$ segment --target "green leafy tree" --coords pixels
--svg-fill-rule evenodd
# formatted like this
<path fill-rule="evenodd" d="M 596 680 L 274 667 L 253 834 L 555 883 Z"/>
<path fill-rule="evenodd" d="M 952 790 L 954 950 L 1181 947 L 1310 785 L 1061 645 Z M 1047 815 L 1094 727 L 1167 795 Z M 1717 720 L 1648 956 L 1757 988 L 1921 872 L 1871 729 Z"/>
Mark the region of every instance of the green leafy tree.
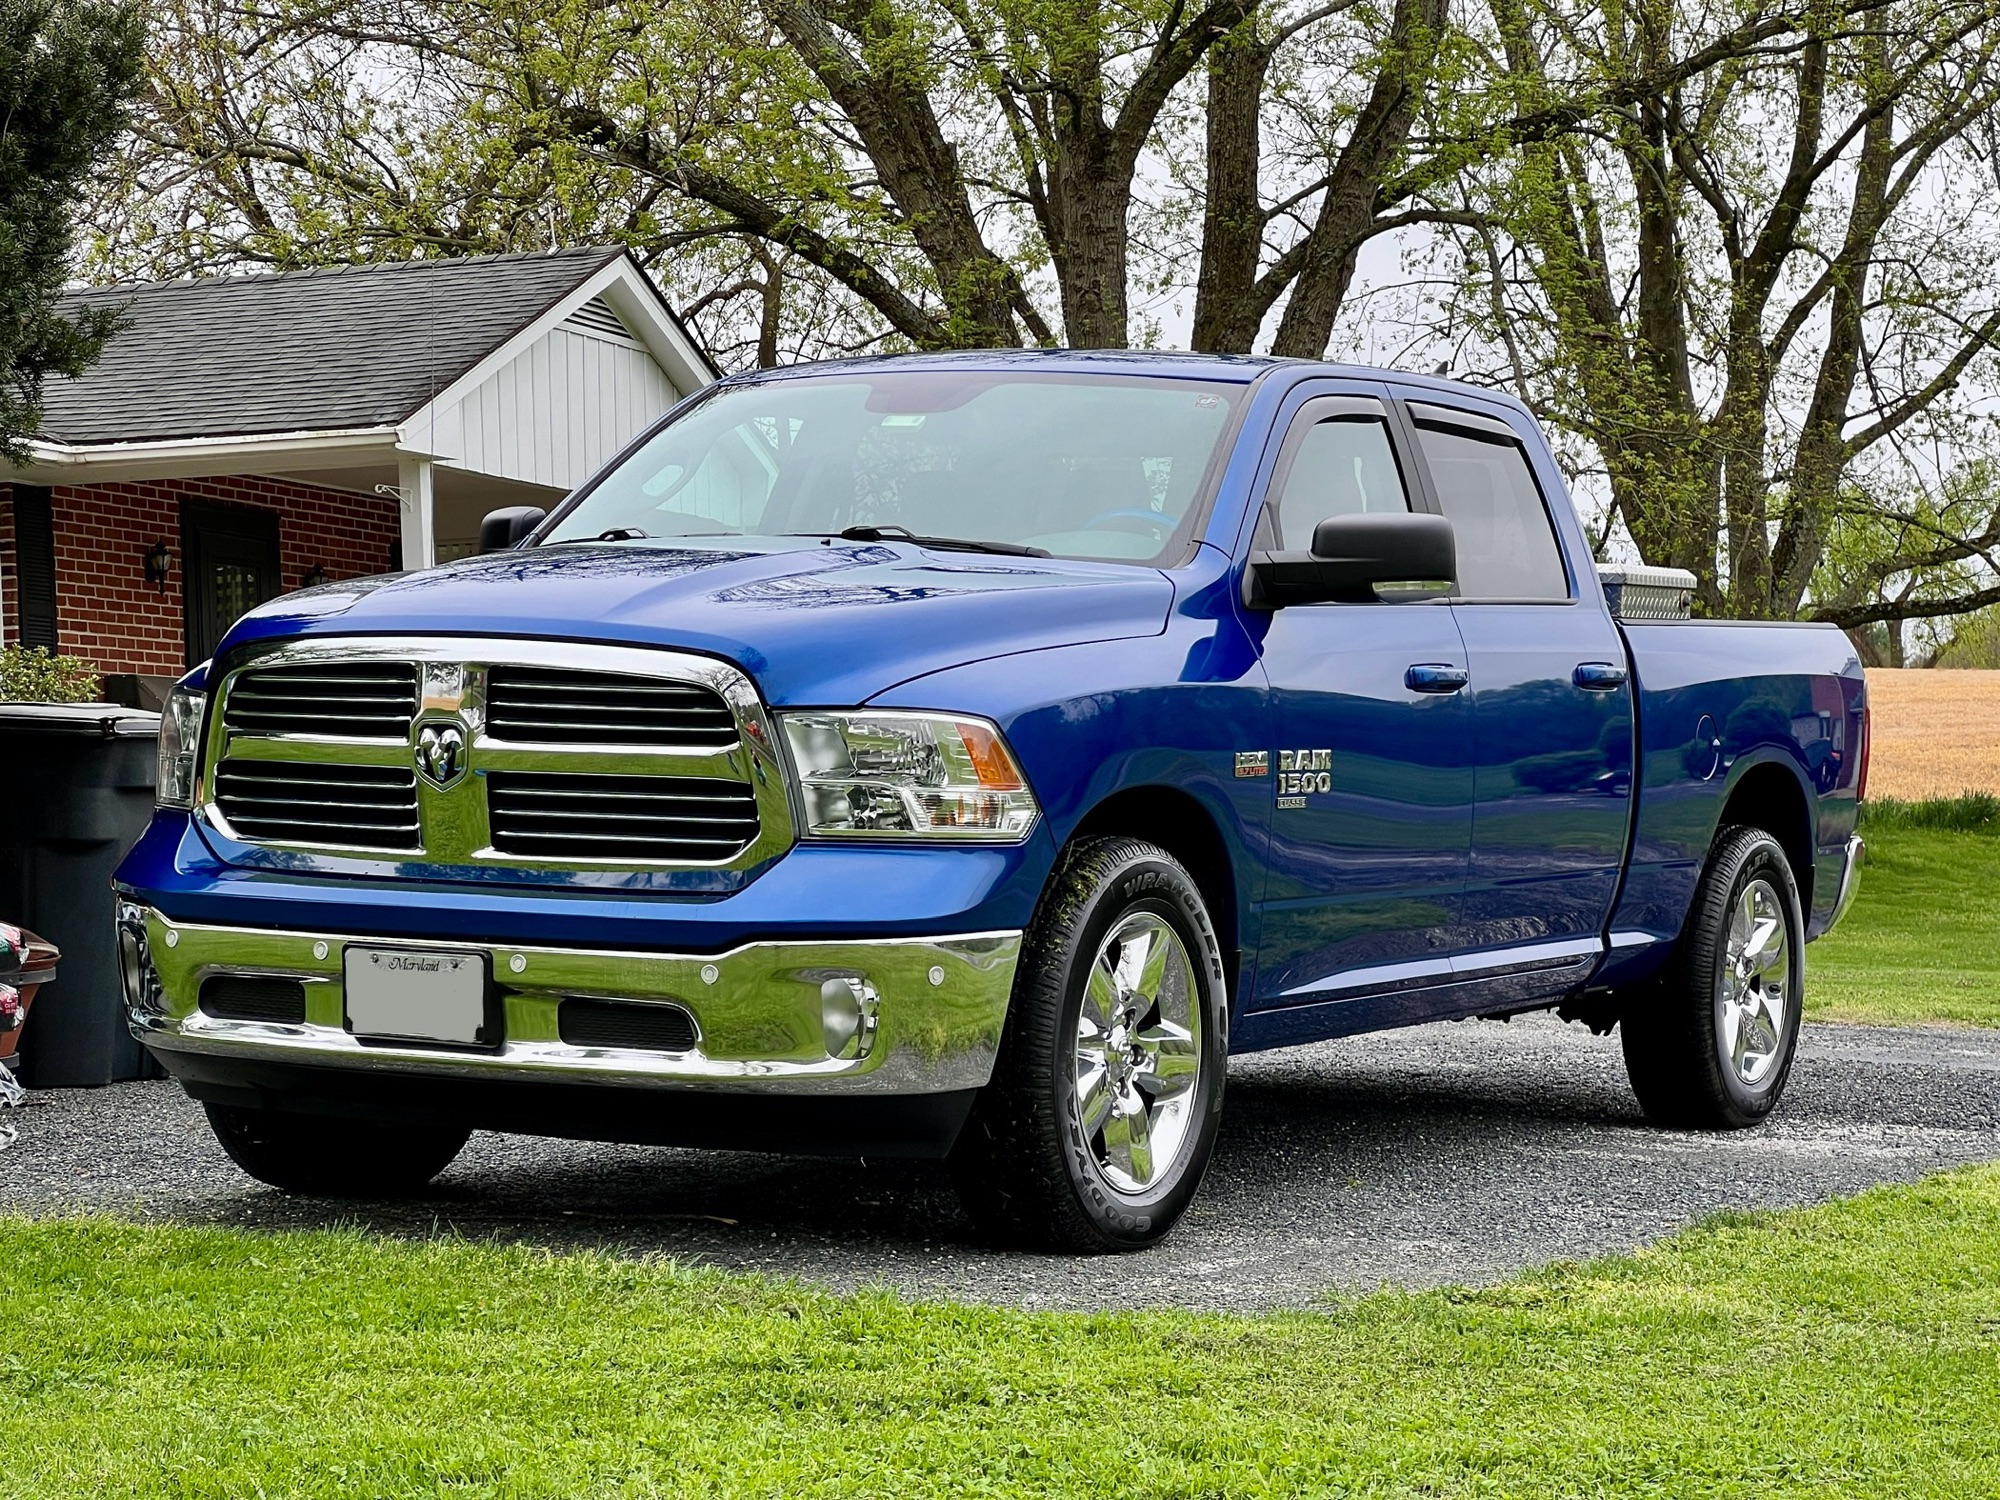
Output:
<path fill-rule="evenodd" d="M 155 15 L 152 82 L 116 211 L 101 219 L 96 265 L 141 273 L 504 249 L 606 237 L 628 244 L 706 317 L 734 305 L 754 324 L 742 352 L 1044 343 L 1118 347 L 1150 336 L 1134 289 L 1187 284 L 1200 348 L 1247 351 L 1268 325 L 1278 353 L 1323 354 L 1362 243 L 1407 221 L 1434 143 L 1419 139 L 1426 104 L 1463 66 L 1441 0 L 921 0 L 893 5 L 870 0 L 267 0 L 168 0 Z"/>
<path fill-rule="evenodd" d="M 1994 378 L 2000 325 L 2000 223 L 1990 129 L 2000 92 L 2000 5 L 1994 0 L 1856 0 L 1783 17 L 1752 11 L 1737 25 L 1741 46 L 1718 58 L 1702 0 L 1654 0 L 1579 14 L 1538 0 L 1489 0 L 1524 118 L 1561 110 L 1580 92 L 1601 102 L 1587 127 L 1521 144 L 1451 184 L 1465 213 L 1463 306 L 1507 350 L 1510 373 L 1555 422 L 1587 437 L 1602 461 L 1614 512 L 1648 560 L 1694 570 L 1707 611 L 1754 617 L 1814 616 L 1850 626 L 1977 607 L 1990 578 L 1990 515 L 1946 493 L 1939 475 L 1978 455 L 1985 440 L 1973 393 Z"/>
<path fill-rule="evenodd" d="M 80 0 L 0 0 L 0 459 L 20 459 L 39 422 L 43 381 L 51 374 L 77 375 L 96 357 L 114 322 L 109 312 L 65 319 L 55 308 L 69 269 L 74 203 L 92 169 L 126 124 L 126 107 L 140 81 L 143 30 L 136 7 Z"/>

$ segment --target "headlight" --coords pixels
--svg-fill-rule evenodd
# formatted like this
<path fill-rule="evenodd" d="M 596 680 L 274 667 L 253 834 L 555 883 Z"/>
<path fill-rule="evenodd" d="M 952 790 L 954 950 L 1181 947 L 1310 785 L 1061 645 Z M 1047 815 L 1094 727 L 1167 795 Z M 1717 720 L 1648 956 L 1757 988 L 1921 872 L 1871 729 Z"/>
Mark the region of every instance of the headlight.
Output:
<path fill-rule="evenodd" d="M 1014 842 L 1024 837 L 1034 824 L 1039 809 L 1015 760 L 995 726 L 983 720 L 944 715 L 857 711 L 788 713 L 780 717 L 803 790 L 808 836 L 896 836 L 927 839 Z"/>
<path fill-rule="evenodd" d="M 170 692 L 161 715 L 158 754 L 157 804 L 164 808 L 191 809 L 194 802 L 201 732 L 206 700 L 206 694 L 177 686 Z"/>

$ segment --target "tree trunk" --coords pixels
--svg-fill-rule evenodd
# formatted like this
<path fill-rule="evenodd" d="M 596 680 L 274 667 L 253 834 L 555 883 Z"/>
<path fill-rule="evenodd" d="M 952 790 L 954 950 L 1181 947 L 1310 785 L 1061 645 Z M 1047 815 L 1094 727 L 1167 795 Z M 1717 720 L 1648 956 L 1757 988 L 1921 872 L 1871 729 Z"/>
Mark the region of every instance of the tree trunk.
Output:
<path fill-rule="evenodd" d="M 1774 609 L 1787 617 L 1798 613 L 1832 531 L 1849 454 L 1844 431 L 1860 360 L 1868 276 L 1883 216 L 1894 155 L 1894 113 L 1885 107 L 1865 127 L 1855 177 L 1847 237 L 1833 287 L 1828 335 L 1795 451 L 1786 514 L 1773 554 L 1772 601 Z M 1864 41 L 1869 72 L 1878 83 L 1884 67 L 1884 42 L 1878 34 Z M 1900 650 L 1900 627 L 1894 634 Z"/>
<path fill-rule="evenodd" d="M 1448 0 L 1397 0 L 1389 37 L 1370 96 L 1335 164 L 1272 349 L 1277 355 L 1316 359 L 1325 357 L 1333 325 L 1351 282 L 1360 249 L 1374 230 L 1382 182 L 1402 150 L 1435 62 L 1440 32 L 1448 15 Z"/>
<path fill-rule="evenodd" d="M 1129 342 L 1127 288 L 1130 175 L 1106 171 L 1099 144 L 1087 139 L 1060 154 L 1051 174 L 1051 206 L 1058 225 L 1059 245 L 1050 247 L 1060 286 L 1066 342 L 1072 348 L 1125 348 Z"/>
<path fill-rule="evenodd" d="M 1255 296 L 1264 225 L 1259 181 L 1262 95 L 1271 55 L 1246 26 L 1238 36 L 1220 44 L 1211 55 L 1208 83 L 1207 150 L 1207 191 L 1191 347 L 1198 352 L 1249 353 L 1253 347 L 1262 313 Z"/>

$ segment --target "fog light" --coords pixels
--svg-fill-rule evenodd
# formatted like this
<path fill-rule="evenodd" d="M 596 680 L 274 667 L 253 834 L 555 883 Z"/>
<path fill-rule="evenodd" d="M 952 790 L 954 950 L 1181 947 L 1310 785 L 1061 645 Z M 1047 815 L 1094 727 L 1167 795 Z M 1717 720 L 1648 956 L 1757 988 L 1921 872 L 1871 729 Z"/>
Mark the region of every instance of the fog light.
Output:
<path fill-rule="evenodd" d="M 145 908 L 129 903 L 120 903 L 117 916 L 118 954 L 121 981 L 127 1005 L 132 1011 L 159 1012 L 163 1010 L 163 990 L 150 957 L 145 924 Z"/>
<path fill-rule="evenodd" d="M 865 1056 L 872 1045 L 876 1028 L 879 997 L 873 986 L 858 978 L 839 977 L 826 980 L 820 988 L 825 1049 L 831 1058 L 849 1060 Z"/>
<path fill-rule="evenodd" d="M 141 1008 L 144 995 L 143 963 L 139 936 L 129 927 L 121 927 L 118 936 L 120 970 L 127 1004 L 131 1009 Z"/>

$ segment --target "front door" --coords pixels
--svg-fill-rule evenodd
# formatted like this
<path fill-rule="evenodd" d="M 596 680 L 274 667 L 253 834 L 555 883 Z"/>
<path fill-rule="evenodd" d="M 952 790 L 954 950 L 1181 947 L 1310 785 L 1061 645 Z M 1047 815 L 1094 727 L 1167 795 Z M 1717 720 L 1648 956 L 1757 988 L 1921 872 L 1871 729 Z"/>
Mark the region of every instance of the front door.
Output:
<path fill-rule="evenodd" d="M 1470 851 L 1473 735 L 1465 655 L 1448 602 L 1291 605 L 1265 616 L 1262 652 L 1273 700 L 1272 847 L 1258 968 L 1257 1007 L 1290 1007 L 1417 989 L 1446 980 Z M 1308 550 L 1315 525 L 1334 515 L 1412 508 L 1409 463 L 1382 400 L 1342 394 L 1308 400 L 1287 427 L 1260 520 L 1260 547 Z"/>
<path fill-rule="evenodd" d="M 282 592 L 278 516 L 268 511 L 185 502 L 182 509 L 185 652 L 188 667 L 210 659 L 229 628 L 246 612 Z"/>
<path fill-rule="evenodd" d="M 1624 855 L 1632 785 L 1632 693 L 1622 637 L 1609 617 L 1571 576 L 1524 443 L 1497 415 L 1412 400 L 1406 407 L 1438 510 L 1453 523 L 1460 568 L 1456 617 L 1469 655 L 1477 743 L 1472 857 L 1463 910 L 1465 953 L 1458 962 L 1461 976 L 1479 982 L 1467 992 L 1468 1004 L 1558 994 L 1591 965 L 1616 889 Z"/>

